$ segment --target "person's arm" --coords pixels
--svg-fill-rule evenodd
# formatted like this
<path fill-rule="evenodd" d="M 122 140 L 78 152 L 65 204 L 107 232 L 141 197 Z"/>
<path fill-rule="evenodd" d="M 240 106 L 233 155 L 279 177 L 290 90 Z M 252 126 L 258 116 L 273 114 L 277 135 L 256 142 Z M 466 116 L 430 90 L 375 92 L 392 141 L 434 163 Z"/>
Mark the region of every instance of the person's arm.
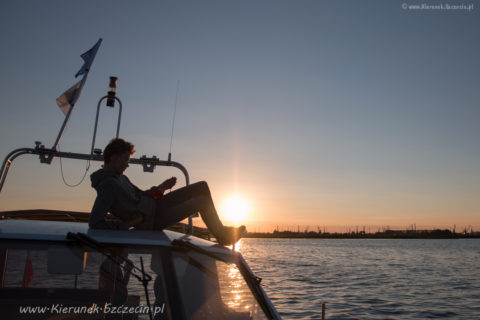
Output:
<path fill-rule="evenodd" d="M 147 190 L 142 190 L 130 181 L 128 177 L 124 175 L 124 176 L 128 182 L 135 190 L 135 192 L 137 196 L 141 196 L 154 197 L 154 191 L 155 191 L 157 187 L 154 186 Z"/>
<path fill-rule="evenodd" d="M 158 198 L 162 196 L 166 190 L 171 189 L 176 183 L 176 177 L 172 177 L 172 178 L 166 180 L 158 186 L 154 186 L 149 189 L 144 191 L 140 189 L 132 183 L 131 182 L 127 177 L 127 179 L 131 185 L 135 188 L 137 195 L 141 195 L 153 198 Z"/>
<path fill-rule="evenodd" d="M 105 181 L 98 186 L 97 191 L 97 196 L 92 209 L 89 219 L 89 227 L 93 229 L 119 229 L 124 230 L 128 229 L 130 225 L 126 222 L 108 221 L 105 220 L 107 214 L 113 204 L 115 197 L 115 186 L 107 181 Z"/>

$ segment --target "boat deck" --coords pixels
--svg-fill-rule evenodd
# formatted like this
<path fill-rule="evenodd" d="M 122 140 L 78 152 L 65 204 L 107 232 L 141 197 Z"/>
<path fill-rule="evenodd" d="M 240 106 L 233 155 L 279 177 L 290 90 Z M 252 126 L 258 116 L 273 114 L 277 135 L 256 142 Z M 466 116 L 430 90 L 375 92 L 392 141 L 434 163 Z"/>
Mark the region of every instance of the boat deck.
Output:
<path fill-rule="evenodd" d="M 229 249 L 206 239 L 210 235 L 206 229 L 195 227 L 192 235 L 181 232 L 182 230 L 187 230 L 187 225 L 183 224 L 178 224 L 168 229 L 160 231 L 146 230 L 118 230 L 90 229 L 87 224 L 89 213 L 67 211 L 39 209 L 35 210 L 5 211 L 0 212 L 0 239 L 27 240 L 66 241 L 68 233 L 82 233 L 101 243 L 110 244 L 118 244 L 166 246 L 171 246 L 174 240 L 183 240 L 209 251 L 228 255 L 233 252 Z"/>
<path fill-rule="evenodd" d="M 87 222 L 91 213 L 84 212 L 44 209 L 30 209 L 28 210 L 24 210 L 6 211 L 0 212 L 0 220 L 13 219 L 37 220 L 46 221 L 54 221 L 77 222 Z M 215 238 L 207 228 L 194 226 L 191 234 L 199 238 L 210 240 L 210 239 Z M 180 222 L 166 229 L 169 230 L 181 233 L 187 233 L 188 225 Z M 105 219 L 108 221 L 120 221 L 120 220 L 110 215 Z"/>

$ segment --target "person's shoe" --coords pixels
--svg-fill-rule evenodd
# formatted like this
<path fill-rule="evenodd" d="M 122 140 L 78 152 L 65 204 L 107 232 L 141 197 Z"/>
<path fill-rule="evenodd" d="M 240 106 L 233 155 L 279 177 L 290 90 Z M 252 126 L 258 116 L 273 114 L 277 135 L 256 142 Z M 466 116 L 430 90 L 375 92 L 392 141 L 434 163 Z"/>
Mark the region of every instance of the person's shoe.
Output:
<path fill-rule="evenodd" d="M 224 227 L 222 234 L 217 237 L 216 236 L 217 241 L 220 245 L 225 246 L 234 244 L 239 241 L 242 236 L 246 233 L 246 227 L 242 225 L 243 226 L 237 227 Z"/>

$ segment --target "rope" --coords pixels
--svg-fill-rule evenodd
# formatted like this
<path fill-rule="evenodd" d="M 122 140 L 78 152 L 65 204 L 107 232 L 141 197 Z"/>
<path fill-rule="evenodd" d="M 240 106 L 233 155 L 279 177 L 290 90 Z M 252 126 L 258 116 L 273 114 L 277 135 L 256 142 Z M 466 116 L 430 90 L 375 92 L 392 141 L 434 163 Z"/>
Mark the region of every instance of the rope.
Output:
<path fill-rule="evenodd" d="M 66 180 L 64 175 L 62 159 L 63 158 L 59 157 L 60 161 L 60 168 L 62 179 L 65 185 L 73 188 L 79 186 L 84 180 L 90 168 L 90 160 L 87 161 L 85 172 L 83 176 L 79 182 L 75 184 L 69 184 Z M 60 152 L 60 145 L 58 145 L 58 149 Z"/>

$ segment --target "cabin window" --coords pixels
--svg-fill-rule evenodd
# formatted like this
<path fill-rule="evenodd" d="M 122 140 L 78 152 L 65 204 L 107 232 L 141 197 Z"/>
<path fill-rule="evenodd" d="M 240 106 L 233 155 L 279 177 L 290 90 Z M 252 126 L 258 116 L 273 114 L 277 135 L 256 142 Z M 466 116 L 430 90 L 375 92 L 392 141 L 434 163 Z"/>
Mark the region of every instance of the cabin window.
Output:
<path fill-rule="evenodd" d="M 194 251 L 186 253 L 178 252 L 174 253 L 174 265 L 180 292 L 187 319 L 267 319 L 260 306 L 256 300 L 236 265 L 233 263 L 227 263 Z"/>
<path fill-rule="evenodd" d="M 76 247 L 49 244 L 43 245 L 39 242 L 27 244 L 23 242 L 0 247 L 0 314 L 6 318 L 30 319 L 35 318 L 35 313 L 24 314 L 20 314 L 20 307 L 49 307 L 51 316 L 46 318 L 72 317 L 72 313 L 78 313 L 78 318 L 97 318 L 107 310 L 111 311 L 112 318 L 133 319 L 149 319 L 147 302 L 144 288 L 134 275 L 128 276 L 124 268 L 126 264 L 122 258 L 128 258 L 135 267 L 141 268 L 140 257 L 142 257 L 146 274 L 150 275 L 152 279 L 148 284 L 148 292 L 152 313 L 156 314 L 156 319 L 171 319 L 168 303 L 165 292 L 164 279 L 160 254 L 154 248 L 137 246 L 114 248 L 118 254 L 113 261 L 97 251 Z M 137 275 L 142 276 L 138 270 L 133 270 Z M 63 308 L 70 308 L 65 313 Z"/>
<path fill-rule="evenodd" d="M 49 252 L 48 247 L 40 248 L 36 247 L 32 249 L 14 248 L 2 249 L 5 257 L 3 262 L 5 267 L 3 275 L 3 288 L 66 288 L 89 289 L 98 288 L 99 268 L 102 261 L 102 254 L 95 252 L 89 252 L 86 254 L 88 263 L 86 263 L 82 271 L 77 274 L 69 274 L 67 269 L 64 274 L 49 272 L 49 267 L 48 262 Z M 58 269 L 62 269 L 62 267 L 57 265 Z M 61 249 L 68 249 L 64 247 Z"/>

